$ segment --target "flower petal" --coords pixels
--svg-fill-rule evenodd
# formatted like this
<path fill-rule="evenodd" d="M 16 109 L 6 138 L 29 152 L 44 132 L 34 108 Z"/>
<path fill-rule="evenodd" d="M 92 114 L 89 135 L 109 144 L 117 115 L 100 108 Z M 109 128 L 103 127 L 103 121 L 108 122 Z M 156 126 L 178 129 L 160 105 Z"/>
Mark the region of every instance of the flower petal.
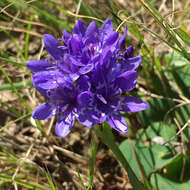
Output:
<path fill-rule="evenodd" d="M 68 60 L 69 58 L 69 64 L 71 64 L 81 67 L 79 66 L 84 66 L 86 65 L 82 63 L 76 59 L 72 56 L 69 56 Z"/>
<path fill-rule="evenodd" d="M 124 51 L 124 55 L 125 59 L 126 59 L 130 58 L 134 56 L 134 47 L 133 46 L 129 46 L 125 52 Z"/>
<path fill-rule="evenodd" d="M 70 40 L 71 36 L 68 32 L 64 30 L 63 32 L 63 36 L 62 40 L 64 44 L 68 46 L 69 38 Z"/>
<path fill-rule="evenodd" d="M 105 106 L 106 105 L 103 106 L 99 104 L 100 105 L 96 104 L 93 106 L 92 113 L 93 120 L 94 119 L 99 123 L 101 123 L 105 121 L 107 117 L 106 113 L 109 113 L 109 109 L 108 111 L 109 107 L 107 105 Z"/>
<path fill-rule="evenodd" d="M 99 38 L 99 30 L 95 22 L 91 22 L 88 26 L 86 30 L 85 35 L 86 40 L 85 44 L 88 45 L 91 43 L 97 43 Z"/>
<path fill-rule="evenodd" d="M 90 72 L 94 67 L 94 65 L 92 64 L 87 64 L 87 65 L 80 68 L 79 71 L 80 75 L 86 74 Z"/>
<path fill-rule="evenodd" d="M 49 62 L 46 60 L 31 60 L 27 62 L 27 67 L 34 73 L 42 71 L 49 69 L 53 68 L 51 67 L 55 67 L 55 65 L 53 63 Z"/>
<path fill-rule="evenodd" d="M 107 104 L 107 102 L 105 98 L 100 94 L 96 94 L 96 96 L 103 104 Z"/>
<path fill-rule="evenodd" d="M 85 37 L 89 37 L 93 35 L 94 33 L 98 33 L 98 30 L 99 32 L 97 25 L 95 24 L 97 23 L 93 21 L 93 22 L 90 23 L 87 28 L 85 35 Z"/>
<path fill-rule="evenodd" d="M 36 73 L 32 78 L 32 81 L 35 88 L 39 87 L 40 88 L 47 90 L 54 89 L 56 88 L 60 85 L 64 85 L 66 81 L 67 82 L 71 82 L 71 80 L 68 75 L 65 75 L 57 70 L 57 69 L 54 70 L 44 71 Z"/>
<path fill-rule="evenodd" d="M 55 89 L 53 89 L 49 91 L 49 97 L 51 100 L 51 102 L 57 102 L 61 104 L 61 105 L 65 105 L 70 103 L 74 101 L 76 96 L 76 89 L 75 89 L 73 84 L 68 82 L 63 83 L 65 84 L 60 85 Z"/>
<path fill-rule="evenodd" d="M 76 24 L 74 25 L 73 34 L 77 34 L 83 36 L 85 35 L 86 27 L 83 21 L 79 20 L 78 20 Z"/>
<path fill-rule="evenodd" d="M 121 102 L 121 106 L 120 110 L 126 112 L 136 112 L 144 110 L 148 108 L 149 106 L 150 105 L 146 102 L 145 102 L 138 98 L 130 96 L 123 96 Z"/>
<path fill-rule="evenodd" d="M 85 107 L 78 109 L 78 113 L 77 111 L 78 115 L 77 120 L 82 124 L 89 128 L 90 128 L 95 125 L 96 121 L 93 117 L 93 112 L 92 110 L 88 110 L 88 108 L 83 108 Z"/>
<path fill-rule="evenodd" d="M 44 103 L 40 105 L 33 111 L 32 116 L 34 119 L 43 120 L 51 117 L 55 115 L 56 115 L 56 108 L 48 102 Z"/>
<path fill-rule="evenodd" d="M 119 33 L 117 32 L 113 32 L 107 39 L 105 45 L 108 46 L 112 46 L 116 41 L 117 43 L 117 41 L 119 38 Z"/>
<path fill-rule="evenodd" d="M 115 79 L 115 83 L 123 92 L 126 91 L 132 90 L 135 86 L 136 84 L 136 80 L 138 76 L 138 73 L 135 71 L 128 71 L 130 72 L 126 72 L 118 76 L 116 80 Z"/>
<path fill-rule="evenodd" d="M 61 73 L 65 76 L 67 75 L 76 73 L 78 70 L 78 66 L 72 63 L 76 63 L 78 61 L 73 58 L 72 57 L 71 55 L 67 54 L 65 54 L 64 57 L 64 59 L 60 59 L 56 61 L 56 63 L 58 67 L 59 71 L 61 71 Z"/>
<path fill-rule="evenodd" d="M 91 87 L 91 83 L 88 76 L 84 75 L 85 76 L 81 76 L 78 81 L 76 87 L 77 88 L 79 92 L 89 91 Z"/>
<path fill-rule="evenodd" d="M 71 46 L 73 54 L 75 55 L 80 53 L 82 49 L 82 42 L 78 35 L 73 35 L 71 39 Z"/>
<path fill-rule="evenodd" d="M 92 107 L 93 101 L 93 93 L 89 91 L 87 91 L 80 93 L 77 97 L 77 101 L 80 106 L 85 107 Z"/>
<path fill-rule="evenodd" d="M 61 47 L 61 45 L 58 40 L 51 35 L 49 34 L 44 34 L 43 37 L 44 41 L 44 45 L 49 54 L 55 59 L 59 59 L 59 58 L 63 57 L 64 52 L 63 49 L 59 48 Z"/>
<path fill-rule="evenodd" d="M 125 38 L 127 34 L 127 27 L 125 27 L 124 33 L 120 40 L 119 41 L 119 48 L 122 49 L 124 48 L 125 44 Z"/>
<path fill-rule="evenodd" d="M 121 114 L 113 114 L 108 120 L 109 125 L 116 130 L 124 134 L 128 132 L 128 128 L 125 120 Z"/>
<path fill-rule="evenodd" d="M 69 77 L 72 82 L 74 82 L 80 77 L 80 73 L 76 73 L 78 72 L 70 74 L 69 73 Z"/>
<path fill-rule="evenodd" d="M 38 92 L 47 98 L 49 98 L 49 92 L 48 94 L 49 90 L 48 89 L 44 89 L 39 87 L 40 86 L 34 86 Z"/>
<path fill-rule="evenodd" d="M 75 117 L 73 113 L 71 111 L 70 113 L 66 112 L 62 114 L 58 120 L 56 124 L 55 131 L 58 136 L 63 137 L 67 136 L 71 130 L 75 120 Z"/>
<path fill-rule="evenodd" d="M 106 40 L 106 39 L 113 31 L 113 26 L 112 22 L 110 18 L 109 18 L 107 19 L 106 19 L 104 23 L 100 29 L 100 39 L 103 40 L 103 39 Z"/>
<path fill-rule="evenodd" d="M 37 87 L 48 90 L 49 89 L 53 89 L 57 87 L 58 86 L 57 79 L 56 75 L 59 74 L 55 71 L 42 71 L 44 72 L 39 72 L 35 74 L 32 78 L 32 81 L 35 88 Z"/>
<path fill-rule="evenodd" d="M 141 56 L 136 56 L 138 57 L 129 58 L 122 63 L 122 71 L 124 72 L 134 70 L 139 67 L 139 66 L 141 63 Z"/>

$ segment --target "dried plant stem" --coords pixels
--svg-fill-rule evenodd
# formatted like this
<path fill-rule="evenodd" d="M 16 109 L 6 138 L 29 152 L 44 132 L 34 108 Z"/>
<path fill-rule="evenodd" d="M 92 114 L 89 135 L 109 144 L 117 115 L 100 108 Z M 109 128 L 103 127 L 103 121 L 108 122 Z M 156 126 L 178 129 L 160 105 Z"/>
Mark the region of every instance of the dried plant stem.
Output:
<path fill-rule="evenodd" d="M 12 15 L 3 9 L 2 8 L 0 12 L 2 12 L 9 17 L 13 19 L 23 23 L 26 24 L 30 24 L 44 27 L 45 28 L 50 28 L 50 27 L 44 24 L 36 22 L 26 20 L 18 18 Z"/>
<path fill-rule="evenodd" d="M 155 94 L 148 91 L 141 87 L 138 87 L 138 89 L 146 95 L 154 98 L 163 99 L 169 100 L 175 102 L 176 102 L 183 104 L 181 103 L 186 104 L 188 103 L 183 100 L 174 98 L 170 98 Z"/>
<path fill-rule="evenodd" d="M 86 18 L 96 20 L 102 23 L 104 23 L 104 21 L 95 17 L 82 15 L 77 14 L 73 13 L 72 12 L 67 10 L 67 13 L 70 15 L 75 16 L 73 17 Z"/>
<path fill-rule="evenodd" d="M 11 6 L 15 4 L 13 3 L 11 3 L 9 4 L 2 9 L 1 8 L 0 13 L 2 12 Z M 28 4 L 33 2 L 38 0 L 31 0 L 25 3 Z"/>
<path fill-rule="evenodd" d="M 182 132 L 181 135 L 181 147 L 183 155 L 183 161 L 180 177 L 180 181 L 182 182 L 184 178 L 185 167 L 186 163 L 185 152 L 186 152 L 184 147 L 185 145 L 185 143 L 184 138 Z M 174 118 L 174 122 L 175 122 L 179 130 L 181 130 L 181 127 L 179 123 L 176 118 Z"/>
<path fill-rule="evenodd" d="M 88 160 L 87 160 L 83 157 L 78 154 L 73 152 L 57 146 L 55 145 L 53 145 L 53 147 L 56 151 L 57 150 L 61 152 L 65 155 L 74 160 L 82 164 L 87 164 L 88 162 Z"/>
<path fill-rule="evenodd" d="M 162 145 L 165 145 L 170 142 L 176 137 L 184 130 L 185 130 L 185 129 L 190 123 L 190 118 L 184 125 L 176 134 L 175 136 L 174 134 L 174 136 L 170 138 L 171 139 L 167 141 Z"/>
<path fill-rule="evenodd" d="M 24 29 L 13 27 L 9 27 L 0 25 L 0 29 L 3 30 L 15 31 L 16 32 L 27 33 L 34 36 L 41 38 L 42 38 L 42 35 L 38 33 L 33 31 L 29 31 Z"/>
<path fill-rule="evenodd" d="M 163 120 L 165 122 L 169 114 L 175 110 L 176 109 L 183 106 L 188 105 L 190 104 L 189 102 L 184 102 L 182 103 L 181 103 L 169 109 L 166 113 Z"/>

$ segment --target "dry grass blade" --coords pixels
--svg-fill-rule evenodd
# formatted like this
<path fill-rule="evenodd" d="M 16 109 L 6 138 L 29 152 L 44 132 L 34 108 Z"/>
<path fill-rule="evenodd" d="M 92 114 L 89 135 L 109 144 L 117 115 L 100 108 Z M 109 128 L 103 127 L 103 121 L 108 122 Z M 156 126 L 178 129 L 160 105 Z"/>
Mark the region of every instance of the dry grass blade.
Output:
<path fill-rule="evenodd" d="M 13 27 L 9 27 L 0 25 L 0 29 L 2 30 L 6 30 L 18 32 L 23 33 L 27 33 L 33 36 L 35 36 L 41 38 L 42 38 L 42 35 L 34 31 L 29 31 L 21 28 Z"/>
<path fill-rule="evenodd" d="M 181 129 L 177 132 L 175 136 L 171 137 L 171 139 L 170 140 L 165 142 L 163 145 L 165 145 L 169 143 L 170 142 L 182 132 L 183 132 L 183 129 L 184 131 L 189 124 L 190 124 L 190 120 L 188 120 Z"/>
<path fill-rule="evenodd" d="M 88 162 L 88 160 L 82 156 L 78 154 L 63 148 L 59 147 L 55 145 L 53 145 L 53 147 L 56 151 L 57 150 L 61 152 L 66 156 L 82 164 L 87 164 Z"/>
<path fill-rule="evenodd" d="M 50 27 L 42 23 L 30 21 L 18 18 L 14 16 L 7 12 L 8 11 L 3 10 L 3 7 L 0 12 L 2 12 L 9 17 L 13 19 L 23 23 L 26 24 L 30 24 L 44 27 L 45 28 L 50 28 Z"/>
<path fill-rule="evenodd" d="M 90 16 L 81 15 L 70 12 L 72 11 L 67 11 L 68 14 L 75 17 L 84 18 L 95 20 L 100 22 L 103 23 L 104 21 L 98 18 Z"/>

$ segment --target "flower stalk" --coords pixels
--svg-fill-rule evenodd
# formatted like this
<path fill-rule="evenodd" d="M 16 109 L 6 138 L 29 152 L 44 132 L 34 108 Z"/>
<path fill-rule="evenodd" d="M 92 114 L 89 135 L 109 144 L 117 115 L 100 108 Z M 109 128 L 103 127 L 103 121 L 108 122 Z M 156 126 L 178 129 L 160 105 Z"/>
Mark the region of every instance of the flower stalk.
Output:
<path fill-rule="evenodd" d="M 117 159 L 128 174 L 130 181 L 134 188 L 135 189 L 140 190 L 151 189 L 151 188 L 148 184 L 148 189 L 147 187 L 145 188 L 144 184 L 143 184 L 139 181 L 137 177 L 134 173 L 128 162 L 125 158 L 124 156 L 117 145 L 115 141 L 112 133 L 111 130 L 110 126 L 106 123 L 105 122 L 102 126 L 103 128 L 102 132 L 99 127 L 94 127 L 93 130 L 94 130 L 96 134 L 106 146 L 108 146 L 115 155 Z"/>

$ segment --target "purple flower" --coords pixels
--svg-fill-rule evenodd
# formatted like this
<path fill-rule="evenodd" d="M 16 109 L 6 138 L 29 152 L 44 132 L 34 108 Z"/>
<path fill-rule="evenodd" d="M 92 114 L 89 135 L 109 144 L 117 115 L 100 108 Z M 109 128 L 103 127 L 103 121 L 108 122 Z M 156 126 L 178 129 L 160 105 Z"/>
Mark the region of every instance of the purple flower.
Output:
<path fill-rule="evenodd" d="M 107 120 L 111 127 L 115 129 L 124 134 L 127 132 L 127 125 L 125 121 L 120 112 L 134 112 L 141 111 L 149 107 L 147 103 L 138 98 L 125 95 L 125 92 L 131 90 L 135 87 L 138 74 L 134 69 L 136 68 L 137 62 L 130 61 L 133 59 L 129 59 L 126 67 L 126 60 L 125 63 L 121 63 L 114 59 L 113 53 L 109 52 L 102 57 L 104 58 L 96 66 L 93 72 L 89 73 L 91 80 L 92 86 L 91 90 L 94 94 L 92 102 L 93 106 L 91 112 L 92 117 L 95 118 L 98 123 L 102 123 L 103 121 Z"/>
<path fill-rule="evenodd" d="M 98 28 L 95 22 L 91 22 L 87 28 L 82 21 L 78 21 L 75 25 L 72 34 L 64 31 L 62 39 L 60 41 L 48 34 L 44 34 L 44 44 L 46 49 L 50 55 L 49 59 L 41 60 L 36 60 L 28 61 L 27 66 L 34 74 L 32 79 L 34 87 L 43 95 L 50 100 L 38 106 L 33 112 L 33 118 L 41 120 L 49 118 L 55 115 L 59 115 L 55 130 L 58 136 L 64 137 L 69 133 L 76 119 L 82 124 L 88 127 L 92 127 L 96 122 L 101 123 L 107 120 L 111 127 L 122 133 L 127 133 L 127 125 L 121 113 L 124 112 L 135 112 L 143 110 L 147 108 L 148 104 L 140 99 L 126 95 L 126 92 L 131 90 L 135 87 L 138 74 L 135 70 L 141 63 L 141 56 L 134 57 L 134 48 L 131 46 L 125 50 L 125 39 L 127 32 L 127 28 L 125 28 L 124 35 L 119 39 L 119 33 L 114 31 L 111 20 L 107 19 L 104 23 L 101 28 Z"/>
<path fill-rule="evenodd" d="M 88 114 L 88 108 L 85 103 L 89 103 L 87 99 L 84 99 L 80 104 L 80 101 L 78 101 L 78 97 L 84 96 L 84 94 L 90 94 L 91 84 L 90 84 L 88 76 L 82 76 L 77 82 L 76 86 L 73 85 L 73 83 L 66 81 L 58 86 L 59 87 L 49 90 L 45 90 L 46 95 L 49 99 L 49 101 L 42 104 L 36 108 L 33 112 L 32 116 L 36 119 L 43 120 L 59 114 L 59 118 L 56 124 L 56 126 L 55 130 L 58 136 L 65 137 L 70 131 L 73 125 L 76 118 L 82 123 L 83 123 L 88 127 L 92 127 L 95 123 L 96 121 L 92 118 L 87 118 L 83 119 L 83 117 L 87 117 L 83 114 Z"/>

